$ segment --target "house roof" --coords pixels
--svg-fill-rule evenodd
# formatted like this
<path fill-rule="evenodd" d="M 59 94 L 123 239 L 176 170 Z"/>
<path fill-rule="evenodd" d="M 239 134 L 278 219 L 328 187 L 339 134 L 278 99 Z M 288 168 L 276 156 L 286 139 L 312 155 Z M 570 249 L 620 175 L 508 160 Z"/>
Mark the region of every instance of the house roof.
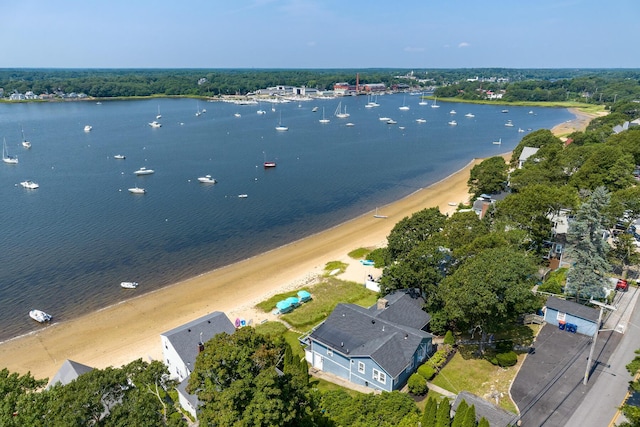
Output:
<path fill-rule="evenodd" d="M 554 310 L 562 312 L 596 323 L 599 317 L 599 310 L 584 305 L 550 296 L 546 302 L 546 306 Z"/>
<path fill-rule="evenodd" d="M 68 384 L 83 374 L 93 370 L 95 368 L 67 359 L 62 365 L 52 379 L 49 384 L 51 387 L 57 383 L 61 383 L 63 386 Z"/>
<path fill-rule="evenodd" d="M 338 304 L 329 317 L 310 335 L 311 339 L 318 341 L 337 351 L 350 357 L 371 357 L 386 373 L 395 378 L 405 369 L 412 360 L 414 354 L 424 339 L 431 338 L 431 334 L 410 326 L 396 324 L 375 315 L 373 311 L 353 304 Z"/>
<path fill-rule="evenodd" d="M 224 313 L 217 311 L 166 332 L 161 335 L 167 338 L 185 364 L 190 363 L 192 367 L 195 363 L 196 357 L 199 352 L 199 344 L 207 342 L 216 335 L 224 332 L 230 335 L 235 331 L 235 326 Z"/>
<path fill-rule="evenodd" d="M 523 162 L 525 161 L 531 156 L 535 154 L 539 151 L 539 148 L 535 147 L 531 147 L 525 146 L 522 150 L 521 154 L 519 158 L 519 162 Z"/>
<path fill-rule="evenodd" d="M 388 304 L 386 308 L 380 309 L 377 304 L 369 308 L 370 313 L 377 318 L 385 320 L 394 324 L 408 326 L 417 329 L 423 329 L 430 322 L 431 316 L 423 310 L 425 302 L 417 289 L 413 289 L 405 291 L 397 291 L 384 297 Z"/>
<path fill-rule="evenodd" d="M 491 427 L 506 427 L 512 425 L 516 416 L 516 414 L 511 413 L 476 395 L 466 391 L 461 391 L 456 397 L 452 405 L 452 409 L 455 411 L 463 400 L 467 403 L 468 406 L 475 406 L 476 420 L 479 420 L 484 417 L 489 423 Z"/>
<path fill-rule="evenodd" d="M 190 394 L 186 389 L 189 381 L 189 377 L 187 377 L 177 385 L 176 390 L 191 404 L 194 409 L 198 409 L 200 402 L 196 394 Z"/>

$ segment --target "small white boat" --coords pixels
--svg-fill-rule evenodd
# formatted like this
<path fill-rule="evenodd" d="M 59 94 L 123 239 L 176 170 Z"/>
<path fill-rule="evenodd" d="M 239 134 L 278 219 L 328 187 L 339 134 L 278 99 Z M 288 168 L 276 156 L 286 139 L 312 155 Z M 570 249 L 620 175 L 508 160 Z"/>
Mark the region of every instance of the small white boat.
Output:
<path fill-rule="evenodd" d="M 392 119 L 388 117 L 379 117 L 379 120 L 382 121 L 388 122 L 388 121 Z"/>
<path fill-rule="evenodd" d="M 313 112 L 317 112 L 319 108 L 320 107 L 315 106 L 317 107 L 313 107 L 311 111 Z"/>
<path fill-rule="evenodd" d="M 92 130 L 92 126 L 88 125 L 87 124 L 84 128 L 85 133 L 86 132 L 90 132 Z"/>
<path fill-rule="evenodd" d="M 41 310 L 33 309 L 29 312 L 29 316 L 34 320 L 40 323 L 43 323 L 48 322 L 52 320 L 52 316 Z"/>
<path fill-rule="evenodd" d="M 155 171 L 151 169 L 147 169 L 146 167 L 141 167 L 141 168 L 135 171 L 134 170 L 134 174 L 139 176 L 142 175 L 146 175 L 153 174 Z"/>
<path fill-rule="evenodd" d="M 431 108 L 438 108 L 441 106 L 437 105 L 437 98 L 438 97 L 434 98 L 433 105 L 432 103 Z"/>
<path fill-rule="evenodd" d="M 159 128 L 163 125 L 159 122 L 157 121 L 153 121 L 149 123 L 148 123 L 150 127 L 155 128 Z"/>
<path fill-rule="evenodd" d="M 447 123 L 452 126 L 456 126 L 457 124 L 458 123 L 454 120 L 452 120 Z"/>
<path fill-rule="evenodd" d="M 455 202 L 448 202 L 448 205 L 451 206 L 456 206 L 459 204 Z"/>
<path fill-rule="evenodd" d="M 200 183 L 209 184 L 215 184 L 217 181 L 210 175 L 206 175 L 202 177 L 197 178 Z"/>
<path fill-rule="evenodd" d="M 241 118 L 241 114 L 239 113 L 235 113 L 234 116 L 239 118 L 240 116 Z"/>
<path fill-rule="evenodd" d="M 535 113 L 531 110 L 527 113 L 529 114 L 533 114 Z"/>
<path fill-rule="evenodd" d="M 388 218 L 388 216 L 384 215 L 378 213 L 378 209 L 377 207 L 374 216 L 373 214 L 374 218 L 384 219 L 382 218 Z"/>
<path fill-rule="evenodd" d="M 399 107 L 399 110 L 401 110 L 405 111 L 410 109 L 410 107 L 405 104 L 406 96 L 403 99 L 403 105 Z"/>
<path fill-rule="evenodd" d="M 471 113 L 467 113 L 466 115 L 465 113 L 465 117 L 471 118 L 475 117 L 475 115 Z"/>
<path fill-rule="evenodd" d="M 396 123 L 398 122 L 392 119 L 388 119 L 386 123 L 390 125 L 394 124 L 398 124 Z"/>
<path fill-rule="evenodd" d="M 497 141 L 496 141 L 491 142 L 495 145 L 501 145 L 501 138 Z"/>
<path fill-rule="evenodd" d="M 160 107 L 158 104 L 158 114 L 156 115 L 156 119 L 158 119 L 158 120 L 162 118 L 162 115 L 160 113 Z"/>
<path fill-rule="evenodd" d="M 426 123 L 426 119 L 420 118 L 419 118 L 415 120 L 417 121 L 415 122 L 420 123 Z"/>
<path fill-rule="evenodd" d="M 514 126 L 511 120 L 509 120 L 506 124 L 505 122 L 505 126 L 508 127 L 512 127 Z"/>
<path fill-rule="evenodd" d="M 246 198 L 249 196 L 246 194 L 239 194 L 238 197 L 241 198 Z"/>
<path fill-rule="evenodd" d="M 448 113 L 454 115 L 458 113 L 454 110 L 452 110 Z"/>
<path fill-rule="evenodd" d="M 139 284 L 136 282 L 121 282 L 120 285 L 122 288 L 127 289 L 135 289 L 137 288 Z"/>
<path fill-rule="evenodd" d="M 349 122 L 344 125 L 348 127 L 353 127 L 354 125 L 354 123 L 350 122 Z"/>
<path fill-rule="evenodd" d="M 259 109 L 261 110 L 257 110 L 257 114 L 262 115 L 266 114 L 266 112 L 267 111 L 263 110 Z"/>
<path fill-rule="evenodd" d="M 36 183 L 32 181 L 28 180 L 24 181 L 23 180 L 20 184 L 23 188 L 30 189 L 35 189 L 39 188 L 39 185 Z"/>
<path fill-rule="evenodd" d="M 323 106 L 323 112 L 322 119 L 319 119 L 319 122 L 325 124 L 330 122 L 330 119 L 326 119 L 325 116 L 325 111 Z"/>
<path fill-rule="evenodd" d="M 283 125 L 282 126 L 281 113 L 280 111 L 280 118 L 278 126 L 277 126 L 274 128 L 278 131 L 288 131 L 288 127 L 287 127 Z"/>
<path fill-rule="evenodd" d="M 135 194 L 146 194 L 146 190 L 144 188 L 136 187 L 130 188 L 128 190 L 130 193 Z"/>
<path fill-rule="evenodd" d="M 508 113 L 510 111 L 508 109 L 504 109 L 500 112 L 504 113 Z"/>
<path fill-rule="evenodd" d="M 115 160 L 116 159 L 125 159 L 126 157 L 126 156 L 121 154 L 117 154 L 113 156 Z"/>

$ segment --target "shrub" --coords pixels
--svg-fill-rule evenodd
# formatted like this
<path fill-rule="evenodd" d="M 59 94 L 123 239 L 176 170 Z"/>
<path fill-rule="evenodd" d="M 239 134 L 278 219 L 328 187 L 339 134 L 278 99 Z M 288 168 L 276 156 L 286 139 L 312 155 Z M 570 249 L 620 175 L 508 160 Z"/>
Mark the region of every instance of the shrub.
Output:
<path fill-rule="evenodd" d="M 513 351 L 508 351 L 510 352 L 496 354 L 495 359 L 497 360 L 497 364 L 502 367 L 509 367 L 515 365 L 517 362 L 517 354 Z"/>
<path fill-rule="evenodd" d="M 409 392 L 415 395 L 422 395 L 426 394 L 428 390 L 427 383 L 426 379 L 422 376 L 414 372 L 409 378 L 407 384 Z"/>
<path fill-rule="evenodd" d="M 426 363 L 422 365 L 417 369 L 417 373 L 421 376 L 426 380 L 431 380 L 435 375 L 435 370 L 430 364 Z"/>
<path fill-rule="evenodd" d="M 445 335 L 443 341 L 444 344 L 451 345 L 451 346 L 455 345 L 455 338 L 453 334 L 450 330 L 448 330 Z"/>
<path fill-rule="evenodd" d="M 374 266 L 377 268 L 381 268 L 388 264 L 387 260 L 388 258 L 388 252 L 386 248 L 379 248 L 370 252 L 366 257 L 368 259 L 374 261 Z"/>

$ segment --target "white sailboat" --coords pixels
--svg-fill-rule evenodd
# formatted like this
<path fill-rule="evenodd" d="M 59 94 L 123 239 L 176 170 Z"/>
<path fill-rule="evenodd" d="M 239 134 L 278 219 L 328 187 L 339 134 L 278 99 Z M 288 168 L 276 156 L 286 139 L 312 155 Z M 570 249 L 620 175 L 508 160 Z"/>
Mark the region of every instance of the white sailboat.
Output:
<path fill-rule="evenodd" d="M 197 110 L 195 114 L 196 117 L 197 115 L 197 117 L 201 115 L 202 113 L 202 112 L 199 107 L 199 102 L 197 102 Z"/>
<path fill-rule="evenodd" d="M 341 108 L 341 101 L 340 101 L 335 111 L 334 115 L 338 118 L 346 118 L 350 116 L 351 115 L 346 112 L 346 105 L 343 112 Z"/>
<path fill-rule="evenodd" d="M 373 214 L 374 218 L 380 218 L 380 219 L 384 218 L 388 218 L 388 216 L 379 214 L 378 212 L 378 208 L 377 207 L 374 216 Z"/>
<path fill-rule="evenodd" d="M 22 127 L 21 129 L 22 133 L 22 144 L 24 148 L 31 148 L 31 142 L 27 141 L 24 135 L 24 131 Z"/>
<path fill-rule="evenodd" d="M 403 105 L 399 107 L 399 110 L 401 110 L 405 111 L 410 109 L 410 107 L 405 104 L 406 96 L 403 99 Z"/>
<path fill-rule="evenodd" d="M 424 97 L 424 93 L 422 93 L 421 96 L 421 102 L 420 100 L 419 105 L 423 106 L 428 105 L 428 103 Z"/>
<path fill-rule="evenodd" d="M 501 145 L 501 138 L 497 141 L 496 141 L 491 142 L 495 145 Z"/>
<path fill-rule="evenodd" d="M 3 138 L 3 149 L 2 158 L 3 162 L 7 163 L 8 164 L 18 164 L 18 160 L 17 156 L 12 156 L 8 154 L 6 147 L 6 139 Z"/>
<path fill-rule="evenodd" d="M 158 104 L 158 114 L 156 115 L 156 119 L 158 120 L 163 117 L 162 116 L 160 113 L 160 107 Z"/>
<path fill-rule="evenodd" d="M 277 126 L 274 128 L 278 131 L 288 131 L 288 127 L 282 125 L 282 121 L 281 119 L 282 113 L 280 110 L 280 118 L 278 126 Z"/>
<path fill-rule="evenodd" d="M 325 110 L 323 106 L 323 112 L 322 119 L 319 120 L 320 123 L 329 123 L 330 121 L 330 120 L 325 118 Z"/>
<path fill-rule="evenodd" d="M 438 108 L 441 106 L 437 105 L 437 97 L 435 97 L 432 106 L 431 104 L 431 108 Z"/>

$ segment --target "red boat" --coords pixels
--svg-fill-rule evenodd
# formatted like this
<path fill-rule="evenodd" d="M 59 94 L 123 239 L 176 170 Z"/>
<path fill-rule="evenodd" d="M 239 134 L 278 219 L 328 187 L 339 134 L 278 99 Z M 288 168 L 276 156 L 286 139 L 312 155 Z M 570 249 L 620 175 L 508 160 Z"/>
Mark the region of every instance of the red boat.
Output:
<path fill-rule="evenodd" d="M 276 167 L 276 162 L 269 161 L 265 161 L 264 164 L 264 168 L 271 168 Z"/>

